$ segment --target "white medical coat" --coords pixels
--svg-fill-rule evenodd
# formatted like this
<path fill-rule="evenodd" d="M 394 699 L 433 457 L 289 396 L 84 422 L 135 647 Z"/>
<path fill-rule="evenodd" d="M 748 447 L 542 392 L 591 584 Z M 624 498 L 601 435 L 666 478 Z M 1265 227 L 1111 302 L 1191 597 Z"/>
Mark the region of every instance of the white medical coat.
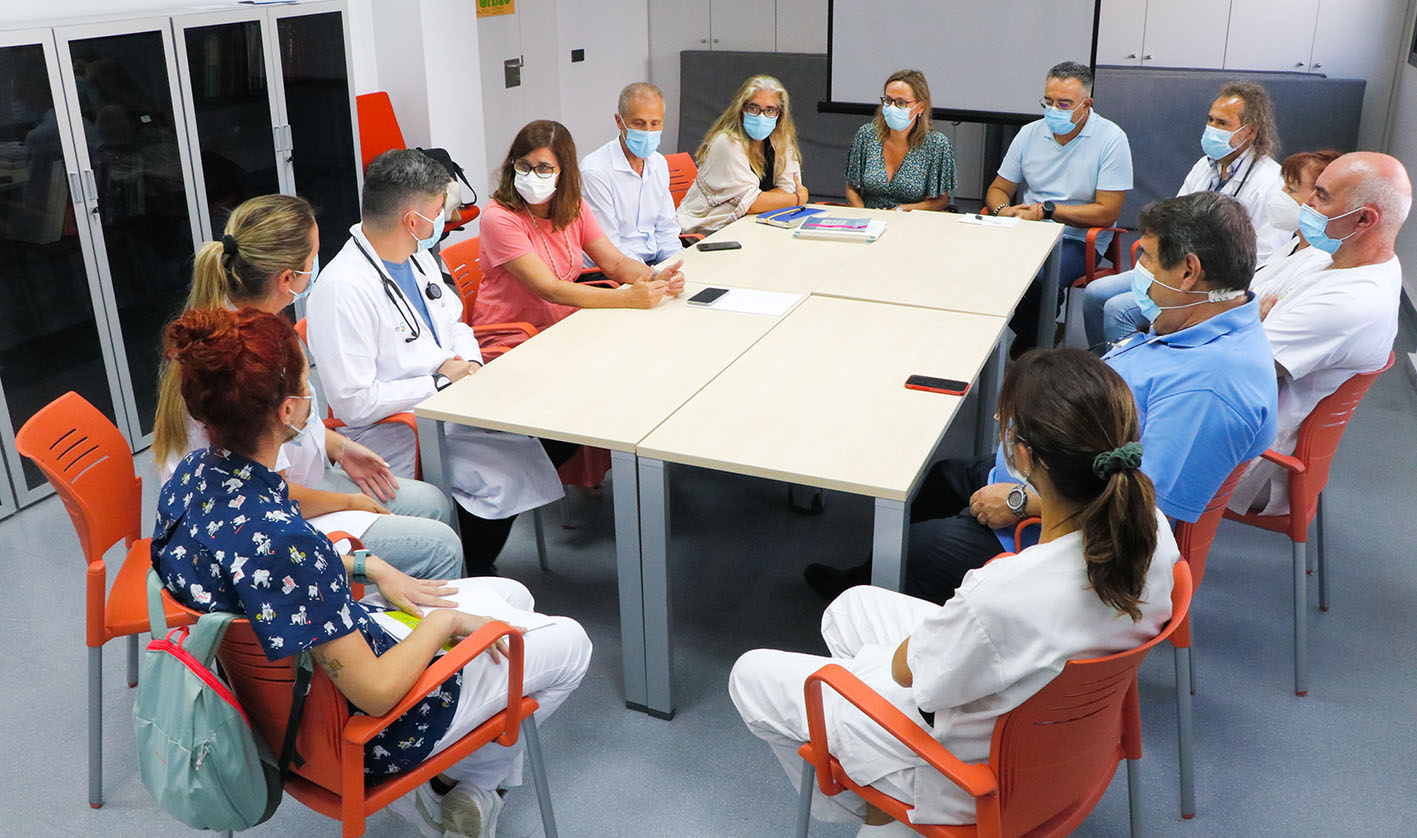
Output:
<path fill-rule="evenodd" d="M 379 257 L 357 223 L 350 229 L 351 240 L 320 274 L 310 295 L 307 310 L 309 344 L 325 394 L 335 415 L 349 425 L 346 435 L 371 447 L 392 463 L 411 463 L 415 441 L 408 433 L 384 425 L 374 430 L 377 420 L 410 409 L 436 392 L 432 375 L 446 361 L 456 356 L 480 363 L 480 348 L 471 328 L 462 322 L 461 297 L 443 281 L 437 258 L 427 252 L 414 254 L 414 275 L 421 288 L 432 280 L 444 290 L 439 299 L 424 299 L 432 324 L 431 330 L 396 283 L 380 281 L 385 267 L 372 264 L 360 251 L 359 244 L 376 261 Z M 472 514 L 489 519 L 502 519 L 562 497 L 561 482 L 539 442 L 531 437 L 452 425 L 447 428 L 447 456 L 454 497 Z M 385 292 L 386 286 L 398 301 L 398 308 Z"/>

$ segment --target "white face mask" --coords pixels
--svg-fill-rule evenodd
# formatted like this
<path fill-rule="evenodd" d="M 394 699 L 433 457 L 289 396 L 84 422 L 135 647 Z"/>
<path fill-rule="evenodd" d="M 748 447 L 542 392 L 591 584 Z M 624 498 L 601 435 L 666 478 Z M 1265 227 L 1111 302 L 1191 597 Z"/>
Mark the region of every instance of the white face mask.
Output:
<path fill-rule="evenodd" d="M 540 176 L 533 171 L 524 173 L 518 172 L 514 175 L 514 187 L 522 198 L 530 205 L 538 205 L 548 202 L 555 193 L 559 172 L 553 174 L 548 178 Z"/>
<path fill-rule="evenodd" d="M 1276 229 L 1292 234 L 1297 231 L 1299 225 L 1300 205 L 1286 192 L 1280 190 L 1270 197 L 1268 204 L 1268 216 L 1269 224 Z"/>

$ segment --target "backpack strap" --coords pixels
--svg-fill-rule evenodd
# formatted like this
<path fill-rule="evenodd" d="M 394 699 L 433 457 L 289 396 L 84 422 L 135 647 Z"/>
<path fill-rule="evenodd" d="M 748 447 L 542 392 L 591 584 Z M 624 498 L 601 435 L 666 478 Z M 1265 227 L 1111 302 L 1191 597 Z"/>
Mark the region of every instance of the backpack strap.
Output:
<path fill-rule="evenodd" d="M 279 775 L 282 785 L 287 780 L 292 762 L 297 769 L 305 762 L 296 751 L 296 740 L 305 705 L 310 689 L 312 679 L 313 669 L 309 652 L 301 652 L 295 658 L 296 677 L 293 689 L 292 701 L 278 764 Z"/>
<path fill-rule="evenodd" d="M 151 635 L 155 638 L 160 638 L 166 635 L 168 628 L 161 596 L 163 584 L 155 568 L 150 568 L 147 575 L 147 601 Z"/>
<path fill-rule="evenodd" d="M 182 643 L 183 649 L 204 666 L 209 668 L 231 622 L 242 616 L 231 612 L 211 612 L 202 615 Z M 161 595 L 164 586 L 155 569 L 150 568 L 147 577 L 148 608 L 151 633 L 155 639 L 169 634 Z"/>

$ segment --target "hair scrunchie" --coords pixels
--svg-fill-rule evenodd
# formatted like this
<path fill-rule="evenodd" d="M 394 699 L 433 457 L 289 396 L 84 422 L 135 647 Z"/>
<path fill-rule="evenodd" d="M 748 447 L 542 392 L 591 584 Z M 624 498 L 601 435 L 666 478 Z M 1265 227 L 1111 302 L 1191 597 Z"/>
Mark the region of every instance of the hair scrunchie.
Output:
<path fill-rule="evenodd" d="M 229 234 L 223 234 L 221 239 L 224 255 L 231 256 L 238 255 L 239 249 L 236 239 Z"/>
<path fill-rule="evenodd" d="M 1134 470 L 1139 468 L 1142 460 L 1143 448 L 1140 442 L 1133 441 L 1125 444 L 1115 449 L 1098 454 L 1093 461 L 1093 470 L 1096 476 L 1105 480 L 1113 474 L 1126 470 Z"/>

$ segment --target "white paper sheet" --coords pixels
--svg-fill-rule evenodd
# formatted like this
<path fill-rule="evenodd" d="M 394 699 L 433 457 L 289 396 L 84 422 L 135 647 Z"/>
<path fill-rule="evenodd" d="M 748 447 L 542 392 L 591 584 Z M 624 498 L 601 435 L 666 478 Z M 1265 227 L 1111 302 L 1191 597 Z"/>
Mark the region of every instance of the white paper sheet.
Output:
<path fill-rule="evenodd" d="M 787 312 L 802 299 L 802 295 L 798 294 L 748 289 L 729 289 L 727 293 L 706 308 L 715 310 L 774 316 L 781 316 Z"/>
<path fill-rule="evenodd" d="M 367 529 L 378 519 L 378 513 L 359 510 L 342 510 L 329 513 L 312 518 L 308 522 L 323 533 L 327 534 L 338 531 L 346 532 L 356 538 L 362 538 Z"/>
<path fill-rule="evenodd" d="M 456 611 L 497 619 L 519 628 L 525 633 L 552 624 L 553 618 L 546 615 L 514 608 L 476 578 L 453 580 L 448 584 L 458 588 L 458 593 L 444 597 L 457 602 Z M 375 618 L 383 628 L 399 641 L 411 634 L 411 627 L 391 617 L 376 613 Z M 373 592 L 365 595 L 364 602 L 389 607 L 387 601 L 371 586 Z M 425 614 L 439 609 L 425 608 Z"/>
<path fill-rule="evenodd" d="M 1006 217 L 976 214 L 965 214 L 960 219 L 960 223 L 973 224 L 983 226 L 1006 228 L 1012 228 L 1020 222 L 1019 218 L 1011 216 Z"/>

